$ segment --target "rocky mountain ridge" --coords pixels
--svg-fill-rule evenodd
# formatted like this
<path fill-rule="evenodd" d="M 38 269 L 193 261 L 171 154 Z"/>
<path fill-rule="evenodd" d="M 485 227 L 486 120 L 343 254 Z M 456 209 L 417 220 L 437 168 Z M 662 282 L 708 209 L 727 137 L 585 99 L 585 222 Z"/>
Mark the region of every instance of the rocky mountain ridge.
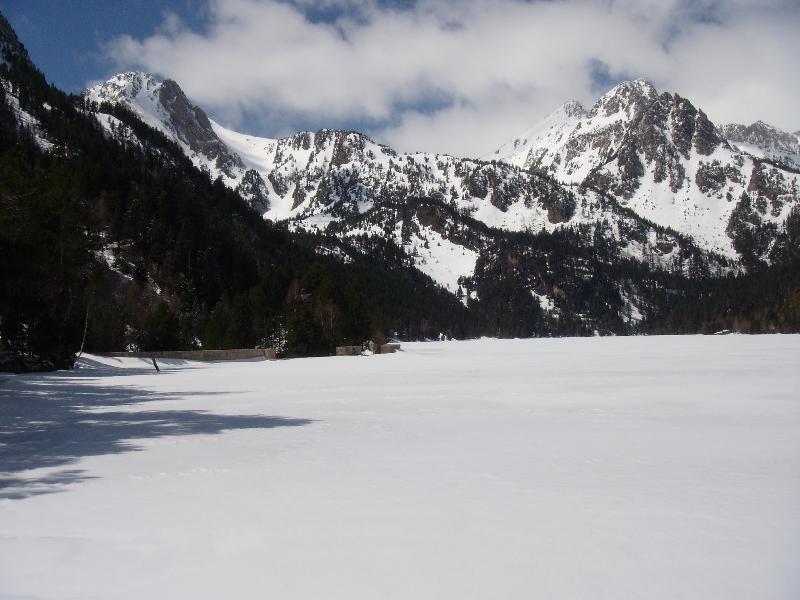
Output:
<path fill-rule="evenodd" d="M 367 214 L 374 214 L 377 207 L 401 203 L 410 198 L 430 200 L 487 227 L 509 232 L 548 232 L 581 226 L 602 230 L 624 246 L 623 254 L 633 259 L 685 271 L 675 232 L 659 229 L 616 204 L 600 191 L 561 185 L 550 176 L 520 165 L 426 153 L 403 154 L 376 143 L 361 133 L 332 130 L 299 133 L 279 140 L 239 134 L 209 120 L 219 146 L 224 146 L 226 156 L 240 157 L 242 164 L 225 171 L 196 153 L 189 154 L 198 164 L 236 188 L 271 220 L 288 220 L 294 228 L 324 229 L 334 223 L 340 234 L 352 237 L 379 230 L 392 236 L 411 253 L 422 253 L 417 266 L 453 292 L 458 290 L 460 278 L 472 276 L 480 249 L 453 242 L 414 216 L 414 236 L 403 238 L 394 221 L 367 225 Z M 186 138 L 168 112 L 159 109 L 159 119 L 153 119 L 152 97 L 161 97 L 159 85 L 152 77 L 139 74 L 125 74 L 86 92 L 86 97 L 95 101 L 121 102 L 179 141 Z M 564 118 L 581 118 L 586 111 L 575 101 L 562 107 Z M 120 85 L 120 79 L 148 82 L 151 97 L 145 97 L 131 84 Z M 633 228 L 641 233 L 633 239 L 627 235 Z"/>
<path fill-rule="evenodd" d="M 762 129 L 717 128 L 704 112 L 677 94 L 659 93 L 649 82 L 638 80 L 620 84 L 603 96 L 587 111 L 558 110 L 529 132 L 498 149 L 493 156 L 498 160 L 527 169 L 543 170 L 562 183 L 596 186 L 614 195 L 621 203 L 642 217 L 690 236 L 702 247 L 739 260 L 769 262 L 770 239 L 781 228 L 798 201 L 798 173 L 786 164 L 765 160 L 764 153 L 747 152 L 728 141 L 726 137 L 740 133 L 753 139 Z M 758 248 L 746 248 L 749 229 L 760 230 Z M 747 212 L 747 226 L 741 227 L 740 215 Z M 769 142 L 775 144 L 776 131 L 770 130 Z M 761 208 L 755 211 L 749 208 L 754 200 Z M 776 138 L 788 144 L 788 136 Z M 767 144 L 763 136 L 756 141 Z"/>
<path fill-rule="evenodd" d="M 300 133 L 278 140 L 240 134 L 219 125 L 190 103 L 174 82 L 161 82 L 145 74 L 127 73 L 85 92 L 93 100 L 123 103 L 186 147 L 188 155 L 200 166 L 238 190 L 271 220 L 290 220 L 294 226 L 324 227 L 332 221 L 363 213 L 384 197 L 433 197 L 446 199 L 487 225 L 508 231 L 548 231 L 577 223 L 555 199 L 575 185 L 588 196 L 582 204 L 593 207 L 591 187 L 607 193 L 642 219 L 692 238 L 700 248 L 747 264 L 769 262 L 774 240 L 798 200 L 798 177 L 783 163 L 773 164 L 727 140 L 728 136 L 760 142 L 776 139 L 771 148 L 786 149 L 790 139 L 758 136 L 762 128 L 717 128 L 704 112 L 677 94 L 661 93 L 645 80 L 622 82 L 587 109 L 574 100 L 566 103 L 529 131 L 480 161 L 427 153 L 401 154 L 356 132 L 329 130 Z M 178 97 L 180 107 L 191 107 L 202 125 L 205 146 L 196 142 L 198 136 L 185 126 L 187 109 L 177 111 L 152 97 Z M 577 220 L 598 222 L 609 216 L 590 211 L 579 215 Z M 531 173 L 547 173 L 549 181 L 530 186 Z M 142 95 L 138 87 L 150 88 L 150 97 Z"/>
<path fill-rule="evenodd" d="M 756 156 L 770 159 L 783 164 L 789 168 L 800 169 L 800 132 L 790 133 L 781 130 L 762 121 L 758 121 L 750 125 L 732 124 L 723 125 L 720 129 L 725 138 L 743 152 Z"/>

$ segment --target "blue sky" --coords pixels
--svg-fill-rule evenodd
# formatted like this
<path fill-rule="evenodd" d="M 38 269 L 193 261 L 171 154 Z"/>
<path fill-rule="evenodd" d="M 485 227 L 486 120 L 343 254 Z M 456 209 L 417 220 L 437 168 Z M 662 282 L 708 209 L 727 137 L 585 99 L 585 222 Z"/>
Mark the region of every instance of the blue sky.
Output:
<path fill-rule="evenodd" d="M 204 21 L 205 1 L 195 0 L 0 0 L 0 9 L 15 29 L 35 62 L 52 83 L 67 91 L 76 92 L 83 90 L 87 82 L 103 77 L 113 70 L 113 62 L 103 50 L 103 46 L 118 35 L 127 34 L 138 37 L 150 35 L 163 23 L 165 10 L 173 12 L 197 28 L 201 28 Z"/>
<path fill-rule="evenodd" d="M 247 133 L 272 136 L 327 126 L 361 130 L 402 150 L 431 150 L 478 157 L 519 134 L 570 98 L 589 104 L 619 80 L 643 76 L 662 90 L 677 92 L 698 104 L 718 123 L 764 120 L 791 131 L 800 128 L 796 100 L 800 95 L 800 72 L 793 63 L 800 54 L 800 4 L 795 0 L 106 0 L 0 0 L 0 8 L 15 28 L 37 64 L 53 83 L 73 93 L 116 72 L 135 68 L 177 80 L 191 98 L 222 124 Z"/>

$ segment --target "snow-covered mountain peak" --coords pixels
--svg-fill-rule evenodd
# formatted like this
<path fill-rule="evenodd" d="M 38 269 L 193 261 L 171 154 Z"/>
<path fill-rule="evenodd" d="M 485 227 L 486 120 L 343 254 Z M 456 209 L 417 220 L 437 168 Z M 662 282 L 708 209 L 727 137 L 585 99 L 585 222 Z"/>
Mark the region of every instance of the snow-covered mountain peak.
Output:
<path fill-rule="evenodd" d="M 564 182 L 580 183 L 594 170 L 617 157 L 630 158 L 631 147 L 645 156 L 646 163 L 670 153 L 688 160 L 693 152 L 707 157 L 724 142 L 722 135 L 704 113 L 678 94 L 661 93 L 649 82 L 643 79 L 621 82 L 597 100 L 589 111 L 581 110 L 570 103 L 554 111 L 538 125 L 495 152 L 495 157 L 515 165 L 546 170 Z M 558 129 L 558 134 L 540 135 Z"/>
<path fill-rule="evenodd" d="M 637 79 L 632 81 L 626 81 L 617 85 L 599 99 L 589 112 L 589 116 L 611 117 L 621 112 L 625 113 L 628 118 L 632 118 L 637 111 L 641 111 L 648 104 L 654 101 L 658 96 L 658 91 L 651 83 L 643 79 Z"/>
<path fill-rule="evenodd" d="M 83 94 L 89 99 L 98 103 L 103 101 L 112 102 L 135 101 L 143 91 L 155 95 L 162 82 L 149 73 L 135 71 L 131 71 L 114 75 L 106 81 L 90 88 Z"/>
<path fill-rule="evenodd" d="M 547 172 L 562 183 L 587 185 L 605 190 L 620 199 L 621 203 L 654 222 L 690 235 L 704 247 L 731 256 L 739 252 L 734 240 L 743 230 L 734 214 L 747 213 L 750 222 L 763 221 L 771 228 L 782 222 L 798 198 L 796 173 L 788 173 L 754 162 L 750 156 L 788 159 L 791 147 L 798 153 L 797 138 L 760 122 L 748 127 L 730 126 L 726 134 L 714 125 L 703 111 L 678 94 L 658 91 L 652 84 L 642 79 L 621 83 L 600 98 L 584 116 L 560 120 L 558 128 L 551 116 L 513 142 L 500 148 L 493 157 L 513 165 Z M 754 216 L 748 203 L 751 196 L 758 196 L 761 207 L 771 204 L 772 208 Z M 734 149 L 725 138 L 745 140 Z"/>
<path fill-rule="evenodd" d="M 148 73 L 132 71 L 113 76 L 105 82 L 92 87 L 84 92 L 85 98 L 99 104 L 106 102 L 125 105 L 136 113 L 144 122 L 177 141 L 191 158 L 197 158 L 203 168 L 207 168 L 213 176 L 221 176 L 233 182 L 241 179 L 245 165 L 238 155 L 230 151 L 214 130 L 210 120 L 203 110 L 191 102 L 177 83 L 170 79 L 160 80 Z"/>
<path fill-rule="evenodd" d="M 622 144 L 632 123 L 638 121 L 648 107 L 658 100 L 659 94 L 653 85 L 643 79 L 621 82 L 600 98 L 588 111 L 577 101 L 569 101 L 551 113 L 538 124 L 486 157 L 502 161 L 527 169 L 532 168 L 549 171 L 558 178 L 568 182 L 581 182 L 591 171 L 607 160 Z"/>

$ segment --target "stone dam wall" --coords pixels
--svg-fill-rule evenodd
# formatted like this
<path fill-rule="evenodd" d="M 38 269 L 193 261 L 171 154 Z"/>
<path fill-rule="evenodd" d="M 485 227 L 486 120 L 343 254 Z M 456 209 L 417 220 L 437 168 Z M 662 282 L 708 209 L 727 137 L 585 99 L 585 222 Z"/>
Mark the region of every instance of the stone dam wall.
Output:
<path fill-rule="evenodd" d="M 215 361 L 255 359 L 259 358 L 269 360 L 276 360 L 276 351 L 273 349 L 229 349 L 225 350 L 172 351 L 148 352 L 122 352 L 98 353 L 98 356 L 111 357 L 123 357 L 144 358 L 193 360 L 198 361 Z"/>

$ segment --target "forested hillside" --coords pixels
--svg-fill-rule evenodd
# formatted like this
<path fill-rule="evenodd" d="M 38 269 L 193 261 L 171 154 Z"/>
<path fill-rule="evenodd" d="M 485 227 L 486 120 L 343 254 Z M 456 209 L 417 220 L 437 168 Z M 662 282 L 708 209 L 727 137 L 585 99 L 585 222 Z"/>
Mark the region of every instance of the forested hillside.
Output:
<path fill-rule="evenodd" d="M 439 334 L 469 335 L 467 312 L 461 303 L 419 272 L 399 265 L 385 270 L 380 253 L 397 251 L 391 247 L 354 256 L 346 263 L 314 252 L 314 241 L 264 221 L 239 195 L 194 167 L 174 144 L 120 107 L 106 107 L 133 134 L 126 143 L 105 133 L 79 99 L 51 87 L 28 59 L 23 47 L 5 44 L 0 74 L 0 241 L 0 317 L 0 334 L 5 350 L 42 355 L 58 366 L 68 366 L 85 337 L 85 349 L 98 351 L 137 348 L 243 347 L 280 342 L 286 355 L 327 354 L 336 342 L 360 342 L 377 332 L 414 338 Z"/>

